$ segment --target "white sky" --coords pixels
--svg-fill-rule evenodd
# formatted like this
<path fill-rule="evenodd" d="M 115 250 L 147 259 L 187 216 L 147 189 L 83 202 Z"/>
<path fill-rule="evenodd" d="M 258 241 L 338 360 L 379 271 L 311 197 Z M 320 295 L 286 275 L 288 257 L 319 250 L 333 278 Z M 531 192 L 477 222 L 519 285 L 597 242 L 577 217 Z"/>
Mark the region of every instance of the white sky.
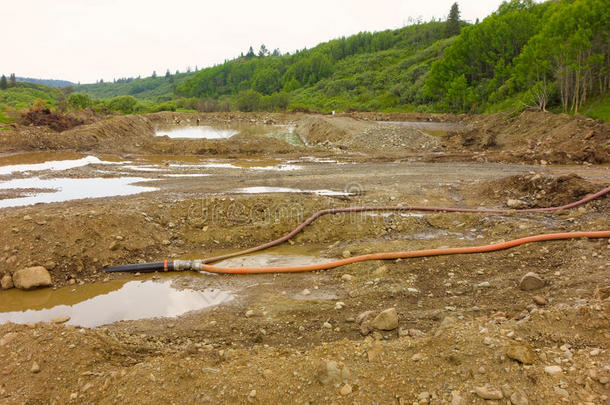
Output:
<path fill-rule="evenodd" d="M 252 45 L 256 52 L 263 42 L 269 50 L 279 48 L 283 53 L 314 46 L 321 42 L 363 31 L 377 31 L 409 25 L 409 18 L 427 21 L 433 17 L 445 19 L 454 0 L 309 0 L 296 2 L 285 0 L 210 0 L 1 0 L 0 36 L 3 40 L 0 61 L 0 73 L 14 73 L 21 77 L 52 78 L 84 83 L 93 82 L 102 78 L 106 81 L 121 77 L 150 76 L 154 70 L 163 75 L 167 69 L 185 71 L 188 66 L 208 67 L 235 57 Z M 497 9 L 503 0 L 458 0 L 462 19 L 474 21 L 477 17 L 482 19 Z"/>

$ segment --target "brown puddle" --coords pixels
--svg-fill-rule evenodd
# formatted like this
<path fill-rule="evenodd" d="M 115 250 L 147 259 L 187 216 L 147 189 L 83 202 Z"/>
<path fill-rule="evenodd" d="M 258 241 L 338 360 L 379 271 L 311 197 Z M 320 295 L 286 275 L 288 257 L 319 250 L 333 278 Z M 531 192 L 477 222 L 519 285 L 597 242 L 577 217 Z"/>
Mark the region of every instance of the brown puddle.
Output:
<path fill-rule="evenodd" d="M 305 246 L 282 245 L 276 247 L 270 248 L 263 251 L 224 260 L 213 264 L 220 267 L 261 267 L 284 266 L 293 266 L 315 264 L 328 262 L 334 259 L 321 257 L 319 249 Z M 181 260 L 193 260 L 202 259 L 206 257 L 222 255 L 232 251 L 223 251 L 212 254 L 201 252 L 191 252 L 180 257 Z"/>
<path fill-rule="evenodd" d="M 68 324 L 86 327 L 94 327 L 124 320 L 133 320 L 163 317 L 175 317 L 190 311 L 198 310 L 225 303 L 234 299 L 232 292 L 216 289 L 195 290 L 189 289 L 177 289 L 172 286 L 173 278 L 168 277 L 158 281 L 151 280 L 133 281 L 118 280 L 105 283 L 94 283 L 60 288 L 56 290 L 44 289 L 29 291 L 13 290 L 3 291 L 0 295 L 0 323 L 11 322 L 22 324 L 26 323 L 50 321 L 59 317 L 69 316 Z"/>

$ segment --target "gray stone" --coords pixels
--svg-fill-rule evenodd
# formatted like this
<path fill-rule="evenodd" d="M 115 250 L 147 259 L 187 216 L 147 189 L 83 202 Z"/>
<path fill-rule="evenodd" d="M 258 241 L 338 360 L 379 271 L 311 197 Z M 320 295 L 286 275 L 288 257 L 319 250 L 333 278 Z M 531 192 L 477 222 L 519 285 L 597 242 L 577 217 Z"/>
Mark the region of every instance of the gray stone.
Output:
<path fill-rule="evenodd" d="M 553 366 L 546 366 L 544 369 L 544 371 L 548 374 L 554 376 L 563 374 L 562 373 L 562 369 L 561 367 L 556 365 L 551 365 Z"/>
<path fill-rule="evenodd" d="M 380 330 L 392 330 L 398 328 L 398 316 L 395 308 L 390 308 L 383 311 L 378 315 L 375 318 L 371 323 L 374 328 Z"/>
<path fill-rule="evenodd" d="M 531 290 L 535 290 L 544 287 L 545 283 L 543 279 L 537 274 L 533 272 L 529 272 L 522 277 L 519 284 L 520 289 L 527 291 Z"/>
<path fill-rule="evenodd" d="M 480 397 L 487 400 L 499 400 L 503 398 L 503 395 L 501 391 L 485 386 L 483 387 L 475 387 L 475 393 Z"/>
<path fill-rule="evenodd" d="M 16 288 L 25 289 L 25 290 L 40 287 L 47 287 L 52 285 L 51 277 L 48 271 L 43 266 L 36 266 L 17 270 L 13 275 L 13 281 Z"/>

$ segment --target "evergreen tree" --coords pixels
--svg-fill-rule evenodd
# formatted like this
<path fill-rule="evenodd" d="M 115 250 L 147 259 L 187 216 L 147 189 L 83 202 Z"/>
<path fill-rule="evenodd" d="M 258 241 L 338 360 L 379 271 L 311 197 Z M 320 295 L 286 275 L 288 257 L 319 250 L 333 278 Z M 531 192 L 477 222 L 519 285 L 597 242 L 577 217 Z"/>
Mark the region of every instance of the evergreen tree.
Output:
<path fill-rule="evenodd" d="M 264 44 L 262 44 L 259 50 L 258 55 L 260 57 L 264 57 L 269 55 L 269 51 L 268 50 Z"/>
<path fill-rule="evenodd" d="M 5 75 L 2 75 L 0 79 L 0 90 L 4 90 L 7 89 L 8 85 L 7 80 Z"/>
<path fill-rule="evenodd" d="M 169 78 L 171 75 L 169 69 L 167 69 L 165 76 L 165 78 Z"/>
<path fill-rule="evenodd" d="M 152 76 L 152 78 L 156 78 L 157 76 L 157 75 L 156 71 L 153 71 Z"/>
<path fill-rule="evenodd" d="M 254 51 L 252 47 L 253 46 L 250 46 L 248 51 L 246 55 L 246 58 L 253 58 L 255 55 Z"/>
<path fill-rule="evenodd" d="M 451 6 L 449 15 L 447 19 L 446 26 L 446 33 L 447 37 L 458 35 L 460 32 L 460 13 L 457 2 Z"/>
<path fill-rule="evenodd" d="M 8 87 L 12 87 L 10 88 L 16 87 L 16 77 L 14 73 L 13 73 L 10 75 Z"/>

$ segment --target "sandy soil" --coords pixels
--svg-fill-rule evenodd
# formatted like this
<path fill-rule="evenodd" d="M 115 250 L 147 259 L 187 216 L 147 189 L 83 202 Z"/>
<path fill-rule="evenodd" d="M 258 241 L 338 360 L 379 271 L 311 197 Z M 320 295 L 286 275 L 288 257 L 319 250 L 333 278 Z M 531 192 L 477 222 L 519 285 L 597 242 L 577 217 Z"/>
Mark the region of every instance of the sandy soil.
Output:
<path fill-rule="evenodd" d="M 246 276 L 204 276 L 185 273 L 173 275 L 176 287 L 200 290 L 212 287 L 236 293 L 231 303 L 173 318 L 124 321 L 92 329 L 52 323 L 0 325 L 0 403 L 238 403 L 553 404 L 557 403 L 604 404 L 609 403 L 610 351 L 610 275 L 608 239 L 537 243 L 495 253 L 354 264 L 330 271 L 301 274 Z M 241 168 L 208 167 L 205 177 L 164 177 L 155 172 L 127 170 L 124 165 L 90 165 L 59 172 L 43 171 L 40 178 L 104 176 L 110 178 L 135 174 L 158 191 L 126 196 L 0 209 L 0 273 L 11 273 L 26 266 L 43 265 L 50 271 L 55 288 L 78 283 L 104 283 L 145 277 L 102 272 L 105 265 L 208 256 L 252 246 L 279 237 L 317 210 L 339 206 L 412 204 L 469 207 L 505 207 L 511 198 L 533 208 L 566 203 L 609 185 L 608 160 L 609 126 L 588 119 L 546 115 L 525 113 L 520 117 L 470 117 L 362 114 L 338 117 L 239 114 L 189 115 L 163 113 L 146 116 L 119 117 L 57 133 L 39 127 L 19 127 L 0 132 L 0 144 L 7 154 L 37 150 L 92 154 L 110 160 L 155 164 L 167 174 L 181 174 L 185 169 L 171 164 L 221 160 L 239 164 Z M 550 214 L 428 214 L 421 216 L 324 216 L 281 249 L 332 258 L 376 252 L 481 244 L 547 232 L 608 229 L 608 197 L 578 209 Z M 174 140 L 152 136 L 159 125 L 185 125 L 199 117 L 214 125 L 292 125 L 308 146 L 294 146 L 280 140 L 246 133 L 231 140 Z M 366 311 L 378 312 L 395 307 L 399 326 L 389 331 L 364 331 L 357 318 Z M 231 190 L 258 186 L 350 192 L 336 197 L 297 193 L 237 194 Z M 533 270 L 544 280 L 544 287 L 527 292 L 520 288 L 520 278 Z M 452 129 L 394 124 L 391 120 L 451 123 Z M 294 164 L 297 170 L 258 170 L 242 166 Z M 10 155 L 4 164 L 20 163 L 19 155 Z M 19 190 L 0 195 L 0 200 L 15 197 Z M 26 174 L 11 174 L 0 180 L 20 178 Z"/>

